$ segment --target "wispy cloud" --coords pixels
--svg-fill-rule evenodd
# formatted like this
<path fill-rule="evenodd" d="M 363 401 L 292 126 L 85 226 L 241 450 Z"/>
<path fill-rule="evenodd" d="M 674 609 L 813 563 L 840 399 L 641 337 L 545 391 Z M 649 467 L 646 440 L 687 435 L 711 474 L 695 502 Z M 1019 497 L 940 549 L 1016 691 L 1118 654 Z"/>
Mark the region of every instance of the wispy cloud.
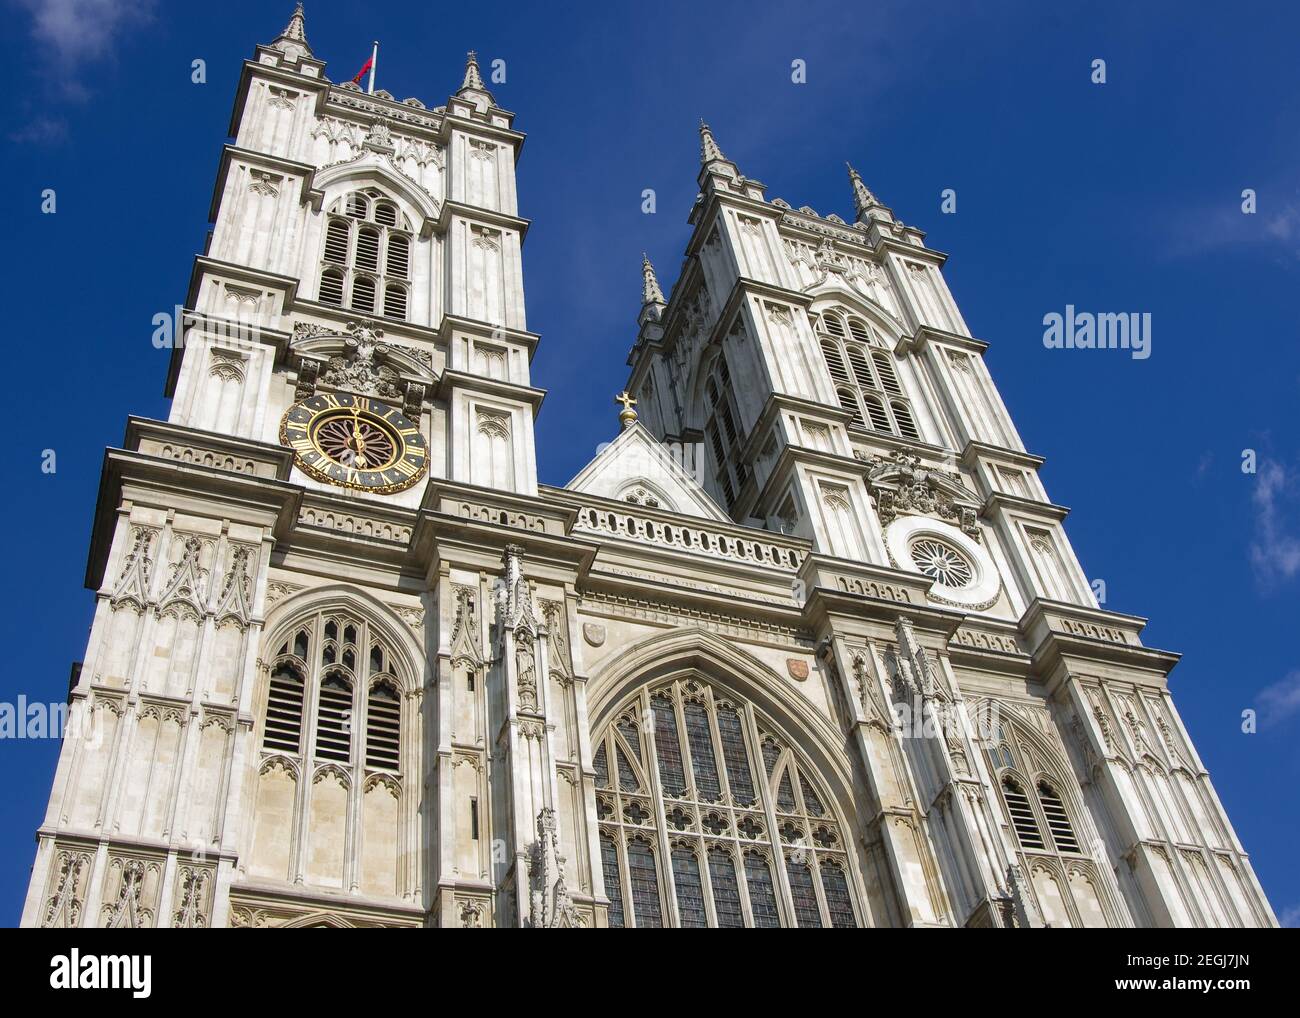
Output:
<path fill-rule="evenodd" d="M 31 16 L 30 33 L 39 53 L 37 76 L 46 93 L 41 102 L 42 111 L 8 134 L 11 142 L 44 145 L 57 144 L 67 139 L 67 125 L 60 116 L 47 112 L 52 102 L 84 102 L 93 92 L 85 80 L 85 74 L 92 65 L 112 59 L 116 43 L 127 30 L 150 19 L 155 5 L 154 0 L 11 0 L 12 4 Z"/>
<path fill-rule="evenodd" d="M 1300 200 L 1286 199 L 1277 206 L 1271 192 L 1262 199 L 1257 212 L 1249 214 L 1242 211 L 1239 202 L 1231 201 L 1206 208 L 1179 211 L 1178 217 L 1168 232 L 1168 250 L 1173 256 L 1190 257 L 1222 250 L 1254 248 L 1290 256 L 1300 260 Z"/>
<path fill-rule="evenodd" d="M 56 144 L 65 140 L 67 136 L 67 123 L 62 119 L 39 114 L 25 125 L 9 134 L 10 140 L 21 143 L 31 143 L 47 145 Z"/>
<path fill-rule="evenodd" d="M 1267 724 L 1279 724 L 1300 712 L 1300 669 L 1291 672 L 1282 679 L 1257 693 L 1257 700 L 1263 713 L 1263 721 Z"/>
<path fill-rule="evenodd" d="M 1300 928 L 1300 905 L 1286 907 L 1280 911 L 1278 915 L 1278 920 L 1281 927 L 1286 928 Z"/>
<path fill-rule="evenodd" d="M 1256 477 L 1252 500 L 1255 516 L 1255 530 L 1249 549 L 1250 560 L 1258 580 L 1266 585 L 1291 579 L 1300 573 L 1300 538 L 1289 532 L 1284 507 L 1295 499 L 1295 483 L 1281 464 L 1268 460 L 1262 460 Z"/>
<path fill-rule="evenodd" d="M 153 0 L 18 0 L 19 5 L 29 13 L 33 22 L 31 30 L 34 38 L 57 58 L 62 73 L 77 69 L 83 63 L 102 59 L 109 54 L 118 34 L 129 25 L 151 17 Z"/>

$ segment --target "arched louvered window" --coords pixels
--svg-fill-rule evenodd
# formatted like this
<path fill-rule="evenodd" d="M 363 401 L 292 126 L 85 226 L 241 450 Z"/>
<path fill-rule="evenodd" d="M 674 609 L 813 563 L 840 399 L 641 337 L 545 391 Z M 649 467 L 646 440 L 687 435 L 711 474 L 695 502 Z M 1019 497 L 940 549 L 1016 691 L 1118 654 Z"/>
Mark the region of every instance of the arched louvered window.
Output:
<path fill-rule="evenodd" d="M 319 295 L 319 299 L 322 303 L 337 306 L 342 306 L 345 276 L 342 270 L 331 268 L 325 270 L 322 275 Z"/>
<path fill-rule="evenodd" d="M 602 867 L 612 926 L 806 927 L 859 925 L 855 904 L 859 897 L 843 830 L 816 773 L 752 706 L 697 679 L 684 678 L 639 691 L 615 713 L 615 719 L 595 742 L 594 765 Z"/>
<path fill-rule="evenodd" d="M 854 344 L 846 344 L 845 349 L 858 386 L 865 389 L 873 389 L 877 388 L 876 382 L 869 367 L 864 348 Z"/>
<path fill-rule="evenodd" d="M 383 313 L 385 317 L 397 320 L 405 320 L 407 308 L 407 293 L 406 288 L 398 284 L 389 284 L 386 288 L 384 294 L 384 304 Z"/>
<path fill-rule="evenodd" d="M 852 424 L 860 427 L 864 427 L 864 421 L 857 397 L 853 391 L 846 387 L 836 388 L 836 396 L 841 407 L 850 413 Z"/>
<path fill-rule="evenodd" d="M 353 709 L 353 685 L 341 672 L 330 672 L 322 681 L 319 696 L 315 755 L 320 759 L 326 759 L 345 763 L 350 761 L 351 732 Z"/>
<path fill-rule="evenodd" d="M 400 767 L 400 749 L 401 705 L 397 687 L 390 681 L 385 679 L 375 682 L 371 687 L 368 698 L 365 736 L 366 746 L 366 767 L 395 770 Z"/>
<path fill-rule="evenodd" d="M 357 267 L 373 272 L 377 272 L 379 267 L 378 260 L 379 256 L 380 238 L 379 230 L 373 227 L 365 226 L 358 231 L 355 263 Z"/>
<path fill-rule="evenodd" d="M 918 440 L 919 436 L 907 404 L 901 400 L 896 399 L 889 403 L 897 426 L 898 432 L 902 437 Z"/>
<path fill-rule="evenodd" d="M 848 384 L 852 381 L 846 369 L 837 344 L 828 340 L 823 340 L 821 345 L 830 375 L 833 381 L 838 384 Z"/>
<path fill-rule="evenodd" d="M 848 324 L 849 330 L 853 339 L 861 343 L 867 344 L 871 343 L 873 339 L 869 326 L 859 318 L 853 317 L 848 317 Z"/>
<path fill-rule="evenodd" d="M 831 309 L 822 313 L 817 326 L 820 336 L 820 345 L 839 405 L 851 414 L 850 425 L 919 441 L 921 437 L 895 365 L 894 356 L 888 349 L 880 349 L 881 338 L 871 325 L 841 309 Z"/>
<path fill-rule="evenodd" d="M 408 221 L 395 202 L 389 199 L 376 187 L 348 194 L 333 205 L 327 214 L 322 261 L 322 273 L 318 299 L 322 303 L 369 313 L 382 310 L 376 305 L 378 296 L 383 295 L 382 313 L 389 318 L 406 319 L 414 234 Z"/>
<path fill-rule="evenodd" d="M 888 433 L 892 431 L 888 415 L 880 398 L 874 395 L 868 395 L 863 399 L 866 407 L 870 425 L 874 430 Z"/>
<path fill-rule="evenodd" d="M 1048 828 L 1057 850 L 1064 853 L 1079 853 L 1080 848 L 1063 802 L 1050 783 L 1045 780 L 1039 780 L 1037 787 L 1039 800 Z"/>
<path fill-rule="evenodd" d="M 375 282 L 372 278 L 364 276 L 356 276 L 353 281 L 351 307 L 355 310 L 373 312 L 375 308 Z"/>
<path fill-rule="evenodd" d="M 349 228 L 346 222 L 340 219 L 331 219 L 328 224 L 325 248 L 325 260 L 345 266 L 348 262 L 349 244 L 350 243 Z"/>
<path fill-rule="evenodd" d="M 295 754 L 300 752 L 300 747 L 304 698 L 304 683 L 299 662 L 282 662 L 277 664 L 271 674 L 262 747 L 268 751 L 281 751 Z"/>
<path fill-rule="evenodd" d="M 394 234 L 389 239 L 387 251 L 386 272 L 388 276 L 404 279 L 409 277 L 409 259 L 410 243 L 408 238 L 399 234 Z"/>
<path fill-rule="evenodd" d="M 902 395 L 902 390 L 897 378 L 892 359 L 892 355 L 884 351 L 878 351 L 872 354 L 873 363 L 875 364 L 882 388 L 887 392 L 894 395 Z"/>
<path fill-rule="evenodd" d="M 1015 779 L 1007 775 L 1002 781 L 1002 791 L 1014 831 L 1021 846 L 1027 849 L 1045 849 L 1045 844 L 1028 797 Z"/>

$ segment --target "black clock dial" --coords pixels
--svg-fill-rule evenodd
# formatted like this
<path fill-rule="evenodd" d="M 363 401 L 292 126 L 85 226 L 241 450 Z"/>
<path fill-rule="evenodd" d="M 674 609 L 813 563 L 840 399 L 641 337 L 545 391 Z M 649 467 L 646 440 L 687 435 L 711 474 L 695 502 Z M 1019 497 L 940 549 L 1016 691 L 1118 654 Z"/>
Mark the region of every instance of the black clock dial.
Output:
<path fill-rule="evenodd" d="M 392 493 L 410 487 L 426 473 L 428 456 L 427 445 L 417 426 L 394 408 L 376 399 L 343 393 L 316 395 L 291 407 L 285 414 L 280 429 L 280 442 L 294 450 L 296 464 L 308 475 L 325 482 L 380 493 Z"/>

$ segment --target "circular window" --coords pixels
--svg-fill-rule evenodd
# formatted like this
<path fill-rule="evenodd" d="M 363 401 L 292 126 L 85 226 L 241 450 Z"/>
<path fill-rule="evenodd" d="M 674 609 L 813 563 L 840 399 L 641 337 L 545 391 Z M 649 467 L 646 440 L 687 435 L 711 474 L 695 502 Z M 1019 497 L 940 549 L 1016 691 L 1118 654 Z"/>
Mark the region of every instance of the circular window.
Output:
<path fill-rule="evenodd" d="M 999 570 L 986 549 L 964 532 L 943 521 L 921 516 L 905 516 L 893 520 L 885 530 L 885 540 L 891 564 L 896 568 L 916 571 L 934 580 L 928 595 L 931 601 L 971 610 L 986 610 L 996 602 L 1001 589 Z"/>
<path fill-rule="evenodd" d="M 970 585 L 974 577 L 974 569 L 963 555 L 945 543 L 927 536 L 915 539 L 910 545 L 909 550 L 914 563 L 919 571 L 933 578 L 943 585 L 952 588 L 963 588 Z"/>

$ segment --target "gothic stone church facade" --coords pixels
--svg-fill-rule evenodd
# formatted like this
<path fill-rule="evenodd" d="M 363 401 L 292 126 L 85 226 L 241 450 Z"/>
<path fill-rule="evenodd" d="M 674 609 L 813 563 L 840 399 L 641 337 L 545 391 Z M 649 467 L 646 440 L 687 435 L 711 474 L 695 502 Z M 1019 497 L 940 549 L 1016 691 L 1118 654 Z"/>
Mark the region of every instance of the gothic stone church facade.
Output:
<path fill-rule="evenodd" d="M 1167 691 L 1176 655 L 1142 645 L 1143 619 L 1100 609 L 1043 486 L 944 281 L 943 261 L 851 172 L 853 222 L 767 197 L 702 128 L 701 184 L 682 272 L 666 299 L 648 263 L 618 436 L 565 488 L 538 484 L 532 428 L 543 394 L 529 374 L 538 335 L 527 330 L 514 166 L 523 140 L 469 58 L 462 86 L 441 108 L 329 81 L 308 42 L 300 7 L 282 34 L 245 63 L 217 179 L 210 244 L 196 262 L 168 382 L 169 420 L 129 419 L 123 445 L 107 451 L 87 573 L 96 598 L 93 628 L 71 699 L 81 730 L 64 740 L 21 922 L 59 927 L 1262 926 L 1277 922 Z"/>

